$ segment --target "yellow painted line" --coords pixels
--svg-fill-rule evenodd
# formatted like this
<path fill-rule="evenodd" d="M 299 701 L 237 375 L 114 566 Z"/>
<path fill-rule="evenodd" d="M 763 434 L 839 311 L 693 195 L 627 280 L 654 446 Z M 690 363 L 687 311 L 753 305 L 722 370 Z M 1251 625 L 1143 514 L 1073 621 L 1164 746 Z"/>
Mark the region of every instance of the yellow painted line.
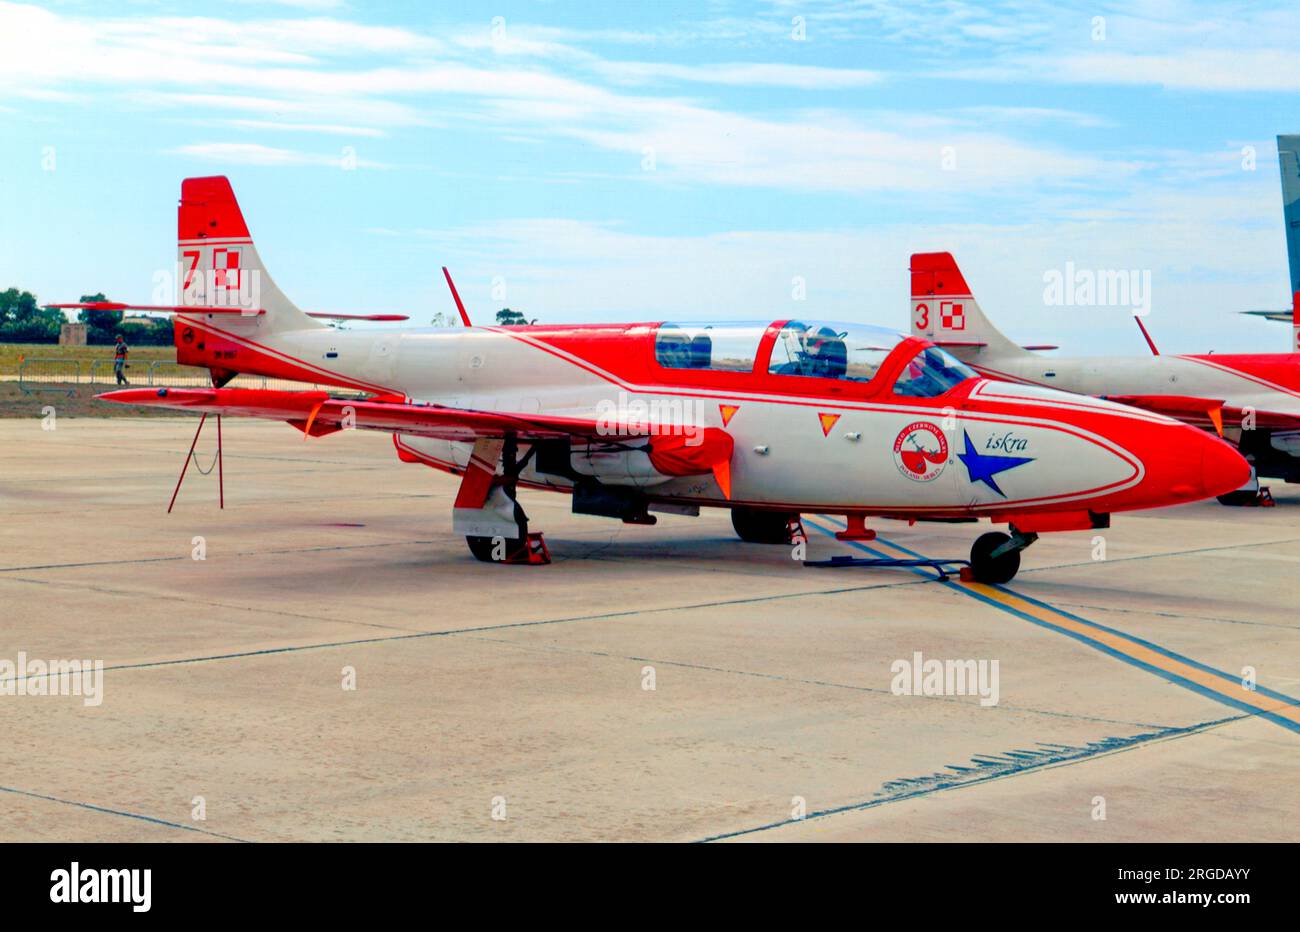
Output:
<path fill-rule="evenodd" d="M 1021 618 L 1076 639 L 1115 658 L 1166 678 L 1171 682 L 1207 697 L 1250 713 L 1262 714 L 1275 723 L 1300 734 L 1300 700 L 1262 686 L 1246 689 L 1239 679 L 1146 641 L 1077 616 L 1042 601 L 1022 596 L 1001 587 L 950 578 L 939 582 L 944 586 Z M 923 555 L 883 538 L 877 538 L 876 543 L 918 558 Z M 879 556 L 886 554 L 862 543 L 852 542 L 852 546 Z M 831 535 L 832 531 L 815 522 L 808 522 L 823 534 Z"/>
<path fill-rule="evenodd" d="M 1179 660 L 1098 626 L 1083 622 L 1073 617 L 1021 598 L 1012 593 L 979 582 L 954 582 L 954 586 L 972 591 L 982 597 L 1005 605 L 1019 612 L 1030 615 L 1050 625 L 1085 637 L 1129 658 L 1174 675 L 1221 695 L 1264 712 L 1279 716 L 1300 725 L 1300 708 L 1292 702 L 1267 696 L 1241 687 L 1233 690 L 1228 681 L 1191 664 Z"/>

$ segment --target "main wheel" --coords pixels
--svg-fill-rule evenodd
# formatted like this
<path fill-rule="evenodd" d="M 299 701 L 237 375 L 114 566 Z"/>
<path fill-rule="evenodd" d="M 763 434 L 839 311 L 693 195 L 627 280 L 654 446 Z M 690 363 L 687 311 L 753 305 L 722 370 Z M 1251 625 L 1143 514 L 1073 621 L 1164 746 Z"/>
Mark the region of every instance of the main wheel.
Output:
<path fill-rule="evenodd" d="M 498 538 L 482 536 L 467 536 L 466 541 L 471 552 L 476 559 L 483 562 L 501 562 L 494 555 Z M 504 549 L 495 552 L 502 557 L 516 552 L 524 545 L 522 539 L 516 538 L 512 539 L 506 538 L 504 542 Z"/>
<path fill-rule="evenodd" d="M 731 508 L 731 517 L 734 529 L 739 537 L 746 542 L 768 544 L 790 544 L 789 524 L 791 520 L 797 518 L 798 514 L 740 508 Z"/>
<path fill-rule="evenodd" d="M 1252 504 L 1257 498 L 1259 493 L 1256 490 L 1237 490 L 1217 496 L 1217 500 L 1223 505 L 1228 506 L 1246 506 Z"/>
<path fill-rule="evenodd" d="M 1014 550 L 1006 552 L 997 557 L 992 556 L 993 551 L 1012 539 L 1009 535 L 999 532 L 989 532 L 979 537 L 974 543 L 971 550 L 971 569 L 976 581 L 992 584 L 1008 583 L 1017 573 L 1020 565 L 1020 550 Z"/>

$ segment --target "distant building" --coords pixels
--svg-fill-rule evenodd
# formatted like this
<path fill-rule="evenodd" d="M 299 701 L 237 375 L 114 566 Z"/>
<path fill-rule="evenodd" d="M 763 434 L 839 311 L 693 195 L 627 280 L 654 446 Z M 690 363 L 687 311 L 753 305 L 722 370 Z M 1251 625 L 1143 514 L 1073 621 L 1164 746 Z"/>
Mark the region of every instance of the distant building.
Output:
<path fill-rule="evenodd" d="M 83 323 L 65 323 L 60 326 L 59 345 L 82 346 L 87 345 L 87 325 Z"/>

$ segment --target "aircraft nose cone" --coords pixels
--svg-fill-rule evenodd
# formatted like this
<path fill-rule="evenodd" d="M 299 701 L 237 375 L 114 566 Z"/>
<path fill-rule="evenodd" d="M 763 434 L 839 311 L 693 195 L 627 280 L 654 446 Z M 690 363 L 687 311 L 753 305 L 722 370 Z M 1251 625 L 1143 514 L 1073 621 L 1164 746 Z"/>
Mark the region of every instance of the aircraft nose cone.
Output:
<path fill-rule="evenodd" d="M 1201 465 L 1201 485 L 1206 497 L 1214 497 L 1238 489 L 1250 479 L 1251 467 L 1232 445 L 1207 434 L 1202 448 Z"/>

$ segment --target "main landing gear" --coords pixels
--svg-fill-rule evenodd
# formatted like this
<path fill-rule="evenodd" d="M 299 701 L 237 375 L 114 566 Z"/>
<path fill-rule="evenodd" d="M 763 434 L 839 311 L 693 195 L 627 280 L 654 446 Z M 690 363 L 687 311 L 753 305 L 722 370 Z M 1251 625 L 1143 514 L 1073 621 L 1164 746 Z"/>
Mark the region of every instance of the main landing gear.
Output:
<path fill-rule="evenodd" d="M 1217 496 L 1218 503 L 1226 506 L 1241 507 L 1257 506 L 1271 507 L 1276 504 L 1269 489 L 1265 487 L 1261 487 L 1256 490 L 1237 490 Z"/>
<path fill-rule="evenodd" d="M 552 561 L 541 533 L 529 533 L 527 516 L 517 499 L 517 478 L 533 454 L 531 449 L 523 459 L 518 456 L 518 443 L 513 435 L 500 441 L 478 440 L 467 466 L 453 519 L 467 531 L 465 535 L 469 551 L 478 561 L 507 564 L 548 565 Z M 495 477 L 495 471 L 498 461 L 503 465 L 503 476 Z"/>
<path fill-rule="evenodd" d="M 800 517 L 797 513 L 761 510 L 733 506 L 731 510 L 731 519 L 737 535 L 744 541 L 751 543 L 787 545 L 792 543 Z"/>
<path fill-rule="evenodd" d="M 961 573 L 964 579 L 969 571 L 971 580 L 989 584 L 1000 584 L 1008 582 L 1017 574 L 1020 564 L 1020 552 L 1033 543 L 1039 536 L 1035 533 L 1022 533 L 1012 528 L 1012 535 L 999 532 L 989 532 L 979 537 L 972 546 L 969 568 Z"/>
<path fill-rule="evenodd" d="M 1253 454 L 1246 454 L 1247 461 L 1252 463 L 1250 480 L 1239 489 L 1217 496 L 1217 500 L 1221 505 L 1236 507 L 1247 507 L 1251 506 L 1272 507 L 1275 503 L 1269 489 L 1260 485 L 1255 467 Z"/>
<path fill-rule="evenodd" d="M 522 538 L 489 537 L 472 535 L 465 536 L 468 546 L 473 556 L 480 561 L 506 564 L 545 565 L 551 562 L 548 549 L 541 533 L 531 533 Z"/>

